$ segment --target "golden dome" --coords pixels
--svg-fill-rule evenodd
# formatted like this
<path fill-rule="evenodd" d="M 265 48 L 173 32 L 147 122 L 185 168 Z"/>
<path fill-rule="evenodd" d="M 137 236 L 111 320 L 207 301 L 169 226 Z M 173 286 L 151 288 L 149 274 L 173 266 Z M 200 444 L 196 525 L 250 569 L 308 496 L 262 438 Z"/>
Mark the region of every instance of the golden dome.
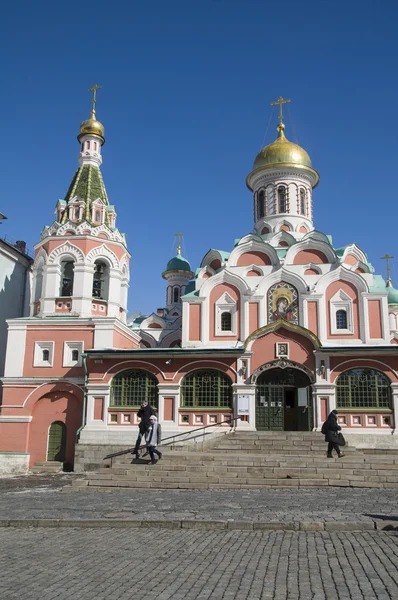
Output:
<path fill-rule="evenodd" d="M 104 127 L 101 122 L 96 119 L 96 115 L 94 110 L 92 110 L 91 114 L 89 119 L 82 122 L 80 126 L 80 132 L 78 138 L 79 142 L 81 136 L 88 134 L 95 135 L 101 139 L 101 143 L 103 144 L 105 143 L 104 132 Z"/>
<path fill-rule="evenodd" d="M 287 140 L 284 134 L 285 127 L 283 123 L 280 123 L 277 128 L 279 133 L 277 139 L 272 143 L 262 149 L 257 156 L 254 163 L 254 169 L 267 165 L 282 164 L 295 164 L 303 166 L 311 167 L 311 161 L 307 152 L 298 145 Z"/>

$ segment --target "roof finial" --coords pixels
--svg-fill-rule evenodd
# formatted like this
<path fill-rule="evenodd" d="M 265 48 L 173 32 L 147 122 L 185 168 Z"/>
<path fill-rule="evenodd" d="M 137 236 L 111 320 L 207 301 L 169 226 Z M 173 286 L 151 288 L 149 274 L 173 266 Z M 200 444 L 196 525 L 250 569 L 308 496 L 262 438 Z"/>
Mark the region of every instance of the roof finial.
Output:
<path fill-rule="evenodd" d="M 179 232 L 175 233 L 177 234 L 173 234 L 178 238 L 177 253 L 179 255 L 181 255 L 181 239 L 184 235 L 183 233 Z"/>
<path fill-rule="evenodd" d="M 102 89 L 102 86 L 97 86 L 99 85 L 95 84 L 90 88 L 89 87 L 88 91 L 93 91 L 92 104 L 91 114 L 90 118 L 92 119 L 96 119 L 96 112 L 95 108 L 96 100 L 96 93 L 98 89 Z"/>
<path fill-rule="evenodd" d="M 386 287 L 392 287 L 392 283 L 390 275 L 390 269 L 389 260 L 394 258 L 395 257 L 386 253 L 381 259 L 386 260 L 387 274 L 387 280 Z"/>
<path fill-rule="evenodd" d="M 279 97 L 277 101 L 271 103 L 271 107 L 272 106 L 279 104 L 279 113 L 278 117 L 279 119 L 279 123 L 276 129 L 280 132 L 279 133 L 278 137 L 284 137 L 283 130 L 284 132 L 285 127 L 282 121 L 283 117 L 282 109 L 282 105 L 285 103 L 290 103 L 290 99 L 283 99 L 283 97 Z"/>

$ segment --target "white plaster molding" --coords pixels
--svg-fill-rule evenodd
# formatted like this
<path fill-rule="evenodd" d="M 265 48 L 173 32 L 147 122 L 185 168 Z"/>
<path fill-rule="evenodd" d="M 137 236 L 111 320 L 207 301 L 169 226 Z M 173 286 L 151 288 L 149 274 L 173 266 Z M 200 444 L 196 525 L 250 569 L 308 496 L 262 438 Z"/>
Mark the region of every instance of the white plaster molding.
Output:
<path fill-rule="evenodd" d="M 116 269 L 120 272 L 120 266 L 119 261 L 116 255 L 113 251 L 108 248 L 106 244 L 102 244 L 92 249 L 86 256 L 86 262 L 89 264 L 94 264 L 96 260 L 101 259 L 108 263 L 111 268 Z"/>
<path fill-rule="evenodd" d="M 67 256 L 71 256 L 75 259 L 76 263 L 84 263 L 84 255 L 82 251 L 77 247 L 70 242 L 66 242 L 53 250 L 49 256 L 48 261 L 48 265 L 55 264 L 59 264 L 63 258 Z"/>

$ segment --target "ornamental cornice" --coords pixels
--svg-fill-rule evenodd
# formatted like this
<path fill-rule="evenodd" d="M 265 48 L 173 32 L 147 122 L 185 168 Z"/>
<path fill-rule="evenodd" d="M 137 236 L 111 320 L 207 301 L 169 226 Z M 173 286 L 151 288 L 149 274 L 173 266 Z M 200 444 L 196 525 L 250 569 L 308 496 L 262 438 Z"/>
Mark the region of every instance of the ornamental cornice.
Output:
<path fill-rule="evenodd" d="M 311 181 L 310 177 L 306 174 L 301 172 L 285 171 L 280 171 L 278 172 L 266 173 L 258 174 L 258 176 L 253 178 L 254 179 L 253 184 L 256 185 L 260 182 L 265 181 L 273 180 L 273 181 L 281 179 L 288 179 L 301 182 L 303 180 L 307 181 L 311 188 Z"/>

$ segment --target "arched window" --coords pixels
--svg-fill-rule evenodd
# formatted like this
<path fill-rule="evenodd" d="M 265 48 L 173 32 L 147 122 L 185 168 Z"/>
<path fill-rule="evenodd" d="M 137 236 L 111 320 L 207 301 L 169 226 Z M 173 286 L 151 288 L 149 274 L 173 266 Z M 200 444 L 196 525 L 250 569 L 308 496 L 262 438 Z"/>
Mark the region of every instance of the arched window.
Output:
<path fill-rule="evenodd" d="M 74 271 L 74 261 L 62 261 L 61 266 L 61 277 L 60 296 L 64 296 L 69 297 L 73 295 Z"/>
<path fill-rule="evenodd" d="M 95 213 L 95 220 L 97 223 L 101 222 L 101 212 L 100 210 L 96 210 Z"/>
<path fill-rule="evenodd" d="M 231 331 L 232 327 L 232 316 L 230 312 L 223 312 L 221 315 L 221 330 L 224 331 Z"/>
<path fill-rule="evenodd" d="M 42 349 L 42 361 L 45 362 L 49 362 L 50 356 L 49 350 L 48 349 L 44 349 L 43 351 Z"/>
<path fill-rule="evenodd" d="M 75 208 L 74 211 L 74 219 L 77 220 L 79 219 L 80 213 L 80 208 Z"/>
<path fill-rule="evenodd" d="M 92 294 L 93 298 L 108 300 L 109 278 L 109 271 L 107 265 L 102 261 L 99 260 L 95 262 L 95 269 L 93 279 L 93 283 Z"/>
<path fill-rule="evenodd" d="M 139 407 L 143 401 L 147 401 L 155 409 L 158 405 L 158 380 L 150 373 L 143 370 L 131 370 L 122 371 L 122 372 L 114 376 L 111 383 L 110 406 L 117 407 Z"/>
<path fill-rule="evenodd" d="M 73 349 L 71 355 L 72 361 L 77 362 L 79 359 L 79 351 L 77 349 Z"/>
<path fill-rule="evenodd" d="M 210 407 L 226 409 L 232 407 L 232 383 L 229 377 L 219 370 L 199 370 L 191 372 L 184 377 L 181 387 L 182 407 L 205 408 Z"/>
<path fill-rule="evenodd" d="M 265 194 L 263 190 L 261 190 L 258 195 L 258 218 L 263 218 L 265 213 L 264 212 Z"/>
<path fill-rule="evenodd" d="M 266 215 L 275 213 L 274 198 L 274 188 L 273 186 L 269 186 L 268 185 L 267 190 L 266 208 L 265 213 Z"/>
<path fill-rule="evenodd" d="M 306 194 L 304 188 L 300 188 L 300 214 L 305 215 L 306 212 L 305 207 Z"/>
<path fill-rule="evenodd" d="M 178 287 L 174 287 L 173 292 L 173 303 L 178 303 L 179 301 L 180 295 L 180 291 Z"/>
<path fill-rule="evenodd" d="M 97 151 L 97 142 L 94 142 L 93 146 L 94 144 L 94 151 Z"/>
<path fill-rule="evenodd" d="M 86 144 L 86 149 L 89 150 L 90 150 L 90 141 L 87 141 Z"/>
<path fill-rule="evenodd" d="M 343 409 L 350 408 L 391 408 L 391 394 L 390 381 L 387 376 L 381 372 L 371 368 L 355 368 L 344 372 L 338 377 L 336 389 L 336 398 L 337 408 Z"/>
<path fill-rule="evenodd" d="M 287 209 L 286 194 L 286 188 L 283 186 L 279 186 L 278 189 L 278 203 L 279 213 L 285 213 Z"/>
<path fill-rule="evenodd" d="M 341 309 L 336 311 L 336 329 L 342 329 L 346 330 L 348 328 L 347 319 L 347 314 L 346 310 Z"/>

